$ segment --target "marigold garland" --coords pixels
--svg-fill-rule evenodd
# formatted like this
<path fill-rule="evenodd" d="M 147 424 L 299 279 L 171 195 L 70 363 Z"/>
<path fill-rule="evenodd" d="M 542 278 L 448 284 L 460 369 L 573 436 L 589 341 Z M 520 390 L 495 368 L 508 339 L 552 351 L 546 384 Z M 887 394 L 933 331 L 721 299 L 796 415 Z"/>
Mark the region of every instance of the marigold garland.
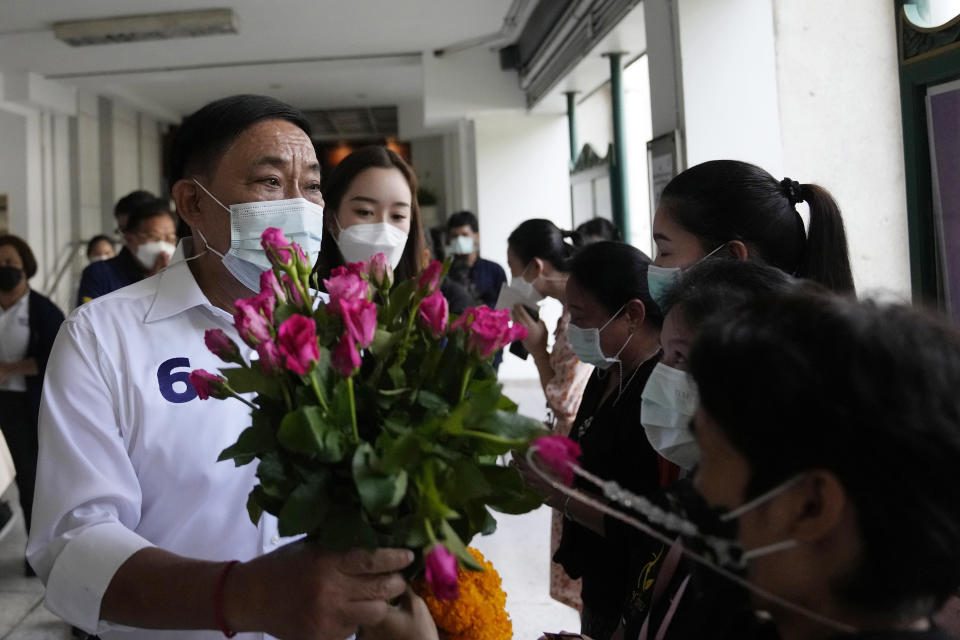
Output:
<path fill-rule="evenodd" d="M 483 567 L 485 571 L 472 571 L 460 567 L 458 571 L 459 598 L 452 601 L 440 600 L 431 593 L 428 585 L 421 579 L 415 583 L 414 590 L 424 599 L 441 635 L 449 640 L 512 640 L 512 623 L 505 608 L 506 595 L 501 586 L 501 578 L 490 562 L 476 549 L 469 548 L 470 553 Z"/>

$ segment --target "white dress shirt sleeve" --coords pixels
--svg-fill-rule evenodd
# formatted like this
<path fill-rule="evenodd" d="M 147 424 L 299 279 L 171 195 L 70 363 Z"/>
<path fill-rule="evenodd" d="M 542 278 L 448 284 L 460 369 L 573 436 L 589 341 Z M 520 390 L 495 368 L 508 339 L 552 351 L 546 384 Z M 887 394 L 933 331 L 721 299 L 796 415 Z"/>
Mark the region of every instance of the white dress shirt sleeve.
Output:
<path fill-rule="evenodd" d="M 135 552 L 152 544 L 134 532 L 141 517 L 141 487 L 128 451 L 119 408 L 125 400 L 121 363 L 113 363 L 82 316 L 75 314 L 64 323 L 56 339 L 46 372 L 39 424 L 40 450 L 32 528 L 27 549 L 27 558 L 46 585 L 45 603 L 48 609 L 74 625 L 92 633 L 118 627 L 100 622 L 101 601 L 117 569 Z"/>

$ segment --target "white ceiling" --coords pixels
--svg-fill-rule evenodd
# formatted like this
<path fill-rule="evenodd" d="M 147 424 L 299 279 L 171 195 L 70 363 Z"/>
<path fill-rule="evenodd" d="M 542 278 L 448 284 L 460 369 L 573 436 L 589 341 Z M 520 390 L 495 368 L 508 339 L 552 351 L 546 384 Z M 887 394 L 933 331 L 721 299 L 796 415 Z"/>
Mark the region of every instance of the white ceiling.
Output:
<path fill-rule="evenodd" d="M 71 47 L 53 38 L 52 24 L 58 21 L 222 7 L 222 2 L 201 3 L 193 0 L 4 0 L 0 5 L 0 71 L 31 71 L 94 92 L 120 96 L 139 106 L 170 117 L 181 116 L 218 97 L 243 92 L 267 93 L 306 109 L 317 108 L 388 105 L 420 98 L 424 87 L 418 54 L 499 31 L 512 0 L 229 0 L 237 18 L 239 34 L 152 42 Z"/>

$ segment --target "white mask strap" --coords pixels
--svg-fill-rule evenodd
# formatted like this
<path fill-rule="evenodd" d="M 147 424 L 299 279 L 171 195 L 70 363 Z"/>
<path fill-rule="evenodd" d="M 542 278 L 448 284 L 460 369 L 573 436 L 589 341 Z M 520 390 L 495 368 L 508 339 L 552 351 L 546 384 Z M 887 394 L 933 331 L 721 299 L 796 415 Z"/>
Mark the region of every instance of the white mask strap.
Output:
<path fill-rule="evenodd" d="M 795 485 L 804 477 L 803 474 L 798 474 L 770 490 L 719 517 L 723 521 L 727 521 L 736 519 L 755 508 L 787 491 Z"/>
<path fill-rule="evenodd" d="M 198 227 L 196 231 L 199 235 L 205 246 L 204 253 L 208 250 L 220 257 L 221 259 L 225 258 L 225 255 L 218 251 L 210 245 L 200 229 Z M 187 260 L 191 260 L 202 255 L 202 252 L 192 257 Z"/>
<path fill-rule="evenodd" d="M 623 311 L 629 302 L 629 301 L 623 304 L 598 330 L 600 333 L 604 329 L 618 316 L 621 311 Z"/>
<path fill-rule="evenodd" d="M 225 205 L 218 199 L 205 187 L 199 182 L 195 179 L 191 180 L 198 186 L 212 199 L 224 209 L 230 214 L 230 209 Z"/>
<path fill-rule="evenodd" d="M 753 559 L 796 547 L 798 544 L 796 540 L 790 539 L 749 550 L 745 550 L 742 554 L 743 561 L 747 562 Z"/>

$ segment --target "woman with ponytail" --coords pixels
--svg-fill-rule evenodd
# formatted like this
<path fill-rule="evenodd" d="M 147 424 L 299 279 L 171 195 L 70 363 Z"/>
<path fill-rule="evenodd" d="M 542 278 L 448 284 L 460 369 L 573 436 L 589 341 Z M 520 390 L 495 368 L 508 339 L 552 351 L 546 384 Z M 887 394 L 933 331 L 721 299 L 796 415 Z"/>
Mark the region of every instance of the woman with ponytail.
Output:
<path fill-rule="evenodd" d="M 575 354 L 566 335 L 571 316 L 566 306 L 565 290 L 569 274 L 569 261 L 576 248 L 564 240 L 572 237 L 574 233 L 562 231 L 547 219 L 531 219 L 520 224 L 508 237 L 507 260 L 513 279 L 506 288 L 517 296 L 510 295 L 513 319 L 526 327 L 529 336 L 522 342 L 536 364 L 550 416 L 550 427 L 559 434 L 568 435 L 574 422 L 593 367 L 580 361 Z M 559 564 L 551 562 L 550 593 L 554 599 L 579 609 L 581 605 L 579 580 L 570 579 Z M 563 303 L 563 311 L 555 329 L 553 349 L 547 350 L 547 328 L 543 321 L 531 314 L 539 300 L 545 297 L 553 298 Z M 562 528 L 562 515 L 554 511 L 551 538 L 551 557 L 558 547 Z"/>
<path fill-rule="evenodd" d="M 815 184 L 802 184 L 789 178 L 778 181 L 761 167 L 734 160 L 715 160 L 696 165 L 674 177 L 663 191 L 653 222 L 653 235 L 657 248 L 657 255 L 650 276 L 650 289 L 656 300 L 673 283 L 682 268 L 688 267 L 709 255 L 727 253 L 731 258 L 756 260 L 775 267 L 789 274 L 817 282 L 837 293 L 854 294 L 854 286 L 849 260 L 845 230 L 838 205 L 827 190 Z M 810 221 L 807 230 L 795 206 L 805 201 L 809 208 Z"/>

